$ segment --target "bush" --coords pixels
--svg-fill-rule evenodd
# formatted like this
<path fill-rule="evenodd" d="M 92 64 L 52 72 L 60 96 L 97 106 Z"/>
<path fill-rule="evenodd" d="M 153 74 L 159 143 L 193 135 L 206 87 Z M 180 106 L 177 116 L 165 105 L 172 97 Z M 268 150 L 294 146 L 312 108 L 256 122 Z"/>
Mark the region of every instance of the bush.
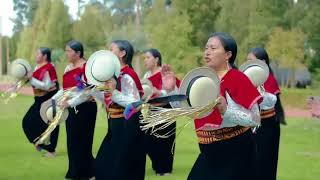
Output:
<path fill-rule="evenodd" d="M 320 68 L 316 68 L 312 74 L 312 81 L 311 88 L 314 89 L 320 89 Z"/>
<path fill-rule="evenodd" d="M 54 49 L 53 51 L 52 49 L 52 54 L 51 56 L 52 62 L 62 62 L 64 59 L 64 50 L 60 49 Z"/>

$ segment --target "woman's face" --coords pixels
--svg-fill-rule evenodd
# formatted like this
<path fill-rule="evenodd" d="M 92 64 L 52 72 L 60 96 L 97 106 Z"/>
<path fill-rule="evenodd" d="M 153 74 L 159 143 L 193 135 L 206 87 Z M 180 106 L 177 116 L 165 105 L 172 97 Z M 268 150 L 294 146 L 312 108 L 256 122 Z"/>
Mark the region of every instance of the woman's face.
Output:
<path fill-rule="evenodd" d="M 125 51 L 123 49 L 122 52 L 116 43 L 111 43 L 110 47 L 110 51 L 117 56 L 120 61 L 121 64 L 122 62 L 122 60 L 125 55 Z"/>
<path fill-rule="evenodd" d="M 253 53 L 249 53 L 247 56 L 247 60 L 256 60 L 257 58 Z"/>
<path fill-rule="evenodd" d="M 74 62 L 78 59 L 80 58 L 79 53 L 78 53 L 72 49 L 67 45 L 65 49 L 67 60 L 69 63 L 73 63 Z"/>
<path fill-rule="evenodd" d="M 147 70 L 151 70 L 155 68 L 156 66 L 157 68 L 158 58 L 155 58 L 150 52 L 146 52 L 144 55 L 144 63 Z"/>
<path fill-rule="evenodd" d="M 120 57 L 120 50 L 117 44 L 115 43 L 111 43 L 110 47 L 110 51 L 115 54 L 119 59 Z"/>
<path fill-rule="evenodd" d="M 232 54 L 230 52 L 226 52 L 219 38 L 215 37 L 211 37 L 207 42 L 204 53 L 204 59 L 205 65 L 215 70 L 218 70 L 222 68 L 228 64 L 228 61 Z"/>
<path fill-rule="evenodd" d="M 36 63 L 39 64 L 44 63 L 46 60 L 46 55 L 43 55 L 39 49 L 36 54 Z"/>

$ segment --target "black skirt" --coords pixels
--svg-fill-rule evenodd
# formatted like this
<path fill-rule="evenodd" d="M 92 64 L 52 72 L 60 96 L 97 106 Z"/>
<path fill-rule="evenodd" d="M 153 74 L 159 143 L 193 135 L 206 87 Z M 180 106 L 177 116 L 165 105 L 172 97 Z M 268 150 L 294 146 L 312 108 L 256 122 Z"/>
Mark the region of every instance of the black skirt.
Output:
<path fill-rule="evenodd" d="M 171 124 L 171 125 L 164 129 L 157 131 L 158 134 L 163 135 L 173 132 L 174 134 L 168 138 L 158 138 L 148 132 L 147 131 L 145 135 L 146 145 L 146 151 L 152 162 L 152 167 L 154 171 L 158 174 L 167 173 L 171 173 L 173 168 L 174 152 L 175 148 L 175 144 L 174 144 L 176 136 L 175 131 L 176 133 L 176 123 Z"/>
<path fill-rule="evenodd" d="M 92 153 L 92 149 L 97 110 L 96 102 L 85 102 L 73 108 L 69 108 L 69 115 L 66 121 L 67 145 L 68 157 L 69 161 L 69 165 L 67 173 L 65 177 L 71 179 L 81 179 L 90 178 L 94 176 L 94 159 Z"/>
<path fill-rule="evenodd" d="M 280 131 L 280 125 L 279 121 L 276 120 L 276 116 L 273 116 L 273 117 L 262 119 L 262 124 L 259 128 L 254 136 L 254 137 L 256 141 L 258 153 L 257 154 L 257 158 L 258 162 L 257 164 L 258 170 L 259 180 L 276 180 L 277 174 L 277 169 L 279 149 Z"/>
<path fill-rule="evenodd" d="M 40 112 L 41 104 L 51 98 L 58 90 L 57 90 L 50 92 L 44 96 L 34 97 L 34 102 L 25 115 L 22 121 L 22 125 L 24 132 L 30 143 L 34 143 L 34 140 L 38 137 L 46 130 L 48 126 L 42 119 L 40 115 Z M 39 145 L 41 148 L 46 150 L 49 152 L 55 152 L 55 149 L 57 145 L 59 130 L 59 126 L 57 126 L 55 130 L 51 133 L 50 140 L 51 143 L 49 145 L 45 145 L 43 144 Z"/>
<path fill-rule="evenodd" d="M 96 159 L 96 173 L 95 175 L 97 180 L 143 180 L 145 175 L 145 171 L 146 155 L 144 145 L 144 135 L 140 129 L 139 117 L 140 113 L 137 113 L 128 120 L 123 119 L 125 118 L 110 118 L 108 121 L 109 127 L 108 132 L 101 145 L 98 153 Z"/>
<path fill-rule="evenodd" d="M 213 180 L 257 180 L 256 175 L 256 170 L 255 166 L 256 160 L 256 146 L 253 137 L 252 132 L 249 130 L 244 133 L 238 136 L 234 137 L 230 139 L 217 142 L 210 144 L 200 144 L 200 154 L 197 159 L 188 177 L 188 180 L 204 180 L 208 179 Z"/>
<path fill-rule="evenodd" d="M 123 139 L 124 125 L 125 121 L 123 118 L 119 118 L 111 119 L 113 118 L 109 119 L 108 120 L 108 131 L 99 149 L 98 153 L 96 157 L 96 161 L 95 165 L 96 167 L 95 172 L 95 176 L 97 180 L 109 180 L 114 179 L 114 174 L 115 174 L 114 170 L 115 162 L 115 154 L 119 151 L 120 147 L 120 143 L 122 143 Z"/>
<path fill-rule="evenodd" d="M 148 132 L 146 132 L 145 139 L 146 147 L 146 151 L 152 162 L 152 167 L 154 171 L 158 174 L 169 173 L 171 173 L 173 168 L 174 153 L 175 149 L 175 144 L 174 144 L 176 136 L 176 123 L 172 124 L 166 128 L 158 131 L 157 133 L 161 135 L 164 135 L 168 133 L 173 133 L 173 135 L 168 138 L 158 138 Z M 171 108 L 170 104 L 162 107 L 166 108 Z"/>

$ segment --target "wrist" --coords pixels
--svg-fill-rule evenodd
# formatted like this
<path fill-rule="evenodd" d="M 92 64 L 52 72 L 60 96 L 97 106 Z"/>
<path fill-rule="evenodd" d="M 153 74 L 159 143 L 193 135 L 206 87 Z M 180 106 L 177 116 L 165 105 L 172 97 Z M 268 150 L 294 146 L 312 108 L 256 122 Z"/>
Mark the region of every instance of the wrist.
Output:
<path fill-rule="evenodd" d="M 223 117 L 225 113 L 226 113 L 227 109 L 227 108 L 228 107 L 221 109 L 220 113 Z"/>

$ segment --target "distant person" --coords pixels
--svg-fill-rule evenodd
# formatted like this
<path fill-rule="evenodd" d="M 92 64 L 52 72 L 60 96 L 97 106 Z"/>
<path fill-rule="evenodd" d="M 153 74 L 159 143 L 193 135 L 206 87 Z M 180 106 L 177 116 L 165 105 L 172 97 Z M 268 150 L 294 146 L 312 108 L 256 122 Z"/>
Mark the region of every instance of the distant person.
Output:
<path fill-rule="evenodd" d="M 174 156 L 176 124 L 175 122 L 166 128 L 158 132 L 160 134 L 164 134 L 171 133 L 175 134 L 167 138 L 158 138 L 150 133 L 146 133 L 146 144 L 147 152 L 152 162 L 152 167 L 158 176 L 170 175 L 172 172 Z M 162 59 L 160 52 L 156 49 L 153 48 L 145 50 L 144 55 L 144 63 L 147 70 L 143 78 L 150 81 L 153 87 L 153 94 L 151 99 L 168 95 L 165 89 L 163 88 L 161 71 Z M 180 80 L 176 78 L 176 84 L 175 89 L 178 89 L 180 85 Z M 167 108 L 171 108 L 171 104 L 162 104 L 161 107 Z"/>
<path fill-rule="evenodd" d="M 140 128 L 140 111 L 135 113 L 126 121 L 124 114 L 125 107 L 132 103 L 140 100 L 144 94 L 141 82 L 137 74 L 132 67 L 132 61 L 134 53 L 133 45 L 126 40 L 114 40 L 110 46 L 110 51 L 118 57 L 121 65 L 120 76 L 116 79 L 113 78 L 105 83 L 105 86 L 112 90 L 112 94 L 106 94 L 105 104 L 108 105 L 106 109 L 109 116 L 108 119 L 108 129 L 105 137 L 99 149 L 96 159 L 96 180 L 143 180 L 145 176 L 145 169 L 146 157 L 144 145 L 144 134 Z"/>
<path fill-rule="evenodd" d="M 284 113 L 283 108 L 281 104 L 280 97 L 280 89 L 271 69 L 269 64 L 270 62 L 269 57 L 265 49 L 257 47 L 251 49 L 247 57 L 248 60 L 254 60 L 258 59 L 264 61 L 268 66 L 270 71 L 269 76 L 267 80 L 263 85 L 265 92 L 270 94 L 276 97 L 276 103 L 274 107 L 264 107 L 260 106 L 261 110 L 261 127 L 259 127 L 254 137 L 255 137 L 257 145 L 258 155 L 258 172 L 260 180 L 275 180 L 277 176 L 277 170 L 279 149 L 280 131 L 280 122 L 285 123 L 284 118 Z"/>
<path fill-rule="evenodd" d="M 94 159 L 92 153 L 92 149 L 97 110 L 97 106 L 95 101 L 91 97 L 85 96 L 80 96 L 80 92 L 72 92 L 71 98 L 58 104 L 62 108 L 68 108 L 69 115 L 66 121 L 67 149 L 69 163 L 67 172 L 65 178 L 70 179 L 94 179 Z M 60 90 L 52 99 L 56 100 L 63 95 L 63 91 L 77 86 L 78 82 L 77 77 L 82 79 L 82 81 L 86 81 L 85 72 L 84 73 L 86 61 L 84 58 L 84 51 L 82 43 L 78 41 L 73 40 L 68 42 L 65 48 L 66 56 L 69 63 L 65 69 L 63 76 L 63 90 Z"/>
<path fill-rule="evenodd" d="M 59 87 L 56 70 L 54 66 L 51 62 L 51 50 L 46 47 L 42 47 L 37 50 L 36 59 L 36 66 L 34 71 L 29 76 L 30 81 L 29 81 L 32 86 L 34 94 L 34 102 L 24 117 L 22 123 L 23 130 L 29 141 L 29 142 L 34 143 L 34 140 L 38 137 L 47 129 L 48 125 L 41 119 L 40 112 L 41 104 L 49 99 L 58 91 Z M 44 155 L 47 157 L 54 157 L 56 154 L 56 148 L 58 139 L 59 129 L 59 125 L 51 134 L 50 139 L 51 143 L 48 145 L 41 144 L 35 146 L 37 151 L 45 150 L 48 152 Z"/>

